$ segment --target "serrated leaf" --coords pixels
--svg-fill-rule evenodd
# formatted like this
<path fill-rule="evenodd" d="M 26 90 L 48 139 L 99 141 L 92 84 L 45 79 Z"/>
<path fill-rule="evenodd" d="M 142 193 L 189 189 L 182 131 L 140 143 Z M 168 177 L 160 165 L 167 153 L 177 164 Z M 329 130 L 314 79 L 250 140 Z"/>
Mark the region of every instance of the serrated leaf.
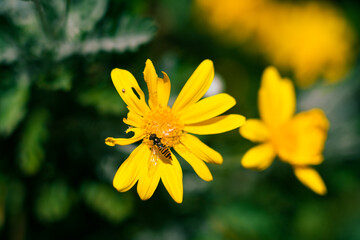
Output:
<path fill-rule="evenodd" d="M 13 23 L 18 28 L 22 30 L 22 39 L 27 39 L 28 35 L 31 35 L 32 37 L 36 36 L 38 41 L 42 34 L 42 29 L 41 29 L 38 21 L 36 12 L 32 1 L 23 1 L 5 0 L 1 0 L 0 9 L 0 13 L 7 15 Z"/>
<path fill-rule="evenodd" d="M 26 109 L 25 109 L 29 94 L 29 86 L 25 78 L 28 78 L 25 76 L 19 76 L 24 79 L 24 81 L 20 81 L 17 85 L 12 88 L 0 92 L 0 134 L 6 136 L 10 134 L 15 128 L 22 119 L 26 113 Z"/>
<path fill-rule="evenodd" d="M 128 35 L 141 33 L 145 32 L 149 33 L 150 32 L 154 33 L 157 29 L 155 22 L 152 19 L 148 18 L 138 18 L 133 16 L 125 15 L 120 18 L 119 21 L 116 33 L 116 35 Z"/>
<path fill-rule="evenodd" d="M 72 202 L 71 192 L 67 184 L 59 181 L 45 186 L 41 189 L 35 203 L 35 212 L 37 216 L 41 221 L 46 222 L 54 222 L 60 220 L 64 218 L 69 214 Z"/>
<path fill-rule="evenodd" d="M 66 16 L 66 1 L 50 0 L 40 0 L 39 2 L 44 11 L 44 16 L 49 25 L 49 26 L 53 27 L 51 31 L 55 31 L 59 28 L 64 26 L 65 21 L 64 17 Z M 82 2 L 84 1 L 79 1 Z"/>
<path fill-rule="evenodd" d="M 110 222 L 117 223 L 123 220 L 129 216 L 132 211 L 132 200 L 119 194 L 115 189 L 107 185 L 94 182 L 90 183 L 85 183 L 82 187 L 82 194 L 86 203 L 95 211 L 102 216 L 109 220 Z"/>
<path fill-rule="evenodd" d="M 58 59 L 62 59 L 75 54 L 81 54 L 85 55 L 97 53 L 101 51 L 108 52 L 116 52 L 121 53 L 127 51 L 135 51 L 139 47 L 144 44 L 148 43 L 154 36 L 157 30 L 156 25 L 154 21 L 150 19 L 140 19 L 133 17 L 127 17 L 122 18 L 119 23 L 118 29 L 116 32 L 115 36 L 111 37 L 94 38 L 85 40 L 82 42 L 66 42 L 60 45 L 58 49 L 57 56 Z"/>
<path fill-rule="evenodd" d="M 76 39 L 80 39 L 83 34 L 92 30 L 97 22 L 102 18 L 105 13 L 107 9 L 108 4 L 108 0 L 88 0 L 86 1 L 72 1 L 70 10 L 67 21 L 66 32 L 68 39 L 72 40 Z"/>
<path fill-rule="evenodd" d="M 37 110 L 31 114 L 27 122 L 20 142 L 18 146 L 18 163 L 20 168 L 24 174 L 29 175 L 33 175 L 37 173 L 40 168 L 45 156 L 43 145 L 47 137 L 47 131 L 46 124 L 48 120 L 48 112 L 44 110 Z"/>
<path fill-rule="evenodd" d="M 87 106 L 91 106 L 95 108 L 99 113 L 104 114 L 110 114 L 119 115 L 125 112 L 127 109 L 125 105 L 118 94 L 114 89 L 97 87 L 97 88 L 89 89 L 85 91 L 80 93 L 78 100 L 82 105 Z"/>

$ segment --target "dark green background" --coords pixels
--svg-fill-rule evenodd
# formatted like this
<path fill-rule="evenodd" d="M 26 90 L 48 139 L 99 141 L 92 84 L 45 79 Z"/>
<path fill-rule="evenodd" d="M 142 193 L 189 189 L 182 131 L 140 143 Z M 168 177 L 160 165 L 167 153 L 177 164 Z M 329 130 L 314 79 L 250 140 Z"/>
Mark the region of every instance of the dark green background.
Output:
<path fill-rule="evenodd" d="M 75 0 L 1 0 L 0 6 L 0 238 L 16 240 L 25 239 L 174 239 L 217 240 L 226 239 L 360 239 L 360 131 L 359 110 L 360 82 L 360 64 L 358 59 L 344 81 L 334 85 L 325 85 L 320 81 L 310 89 L 297 90 L 298 112 L 320 106 L 326 113 L 331 123 L 323 164 L 316 168 L 327 184 L 328 194 L 323 197 L 314 194 L 296 179 L 290 166 L 277 160 L 269 169 L 259 172 L 244 169 L 240 164 L 241 157 L 253 144 L 241 138 L 237 130 L 222 134 L 200 137 L 203 141 L 223 154 L 224 162 L 222 166 L 209 165 L 215 179 L 210 183 L 202 181 L 184 160 L 180 160 L 184 175 L 184 201 L 180 206 L 172 200 L 161 183 L 150 200 L 142 202 L 137 195 L 136 187 L 125 193 L 118 193 L 112 186 L 112 179 L 117 169 L 132 150 L 132 146 L 110 147 L 103 144 L 106 137 L 124 137 L 127 126 L 121 121 L 128 111 L 111 83 L 110 71 L 115 67 L 130 70 L 146 92 L 142 74 L 146 59 L 152 59 L 159 75 L 165 70 L 172 81 L 172 97 L 176 97 L 188 78 L 202 60 L 213 59 L 216 72 L 225 86 L 223 90 L 236 98 L 238 104 L 228 113 L 239 113 L 251 118 L 258 118 L 257 93 L 262 72 L 270 63 L 257 54 L 253 54 L 244 46 L 226 45 L 213 35 L 194 12 L 192 1 L 159 0 L 155 1 Z M 343 12 L 358 34 L 360 33 L 359 2 L 349 0 L 332 2 L 338 9 Z M 291 78 L 291 73 L 282 73 Z"/>

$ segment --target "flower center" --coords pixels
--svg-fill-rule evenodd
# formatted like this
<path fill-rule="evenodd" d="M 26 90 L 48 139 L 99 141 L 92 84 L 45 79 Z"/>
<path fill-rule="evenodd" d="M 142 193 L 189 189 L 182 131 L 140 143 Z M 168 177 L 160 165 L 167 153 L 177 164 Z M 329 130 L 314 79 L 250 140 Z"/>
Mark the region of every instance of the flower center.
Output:
<path fill-rule="evenodd" d="M 161 108 L 160 107 L 151 110 L 148 115 L 144 116 L 144 125 L 145 133 L 148 137 L 149 135 L 154 134 L 161 139 L 161 143 L 170 147 L 172 147 L 180 142 L 180 138 L 183 133 L 183 124 L 180 122 L 178 117 L 174 115 L 169 107 Z M 147 144 L 152 147 L 153 143 L 147 136 L 143 141 L 146 145 Z"/>

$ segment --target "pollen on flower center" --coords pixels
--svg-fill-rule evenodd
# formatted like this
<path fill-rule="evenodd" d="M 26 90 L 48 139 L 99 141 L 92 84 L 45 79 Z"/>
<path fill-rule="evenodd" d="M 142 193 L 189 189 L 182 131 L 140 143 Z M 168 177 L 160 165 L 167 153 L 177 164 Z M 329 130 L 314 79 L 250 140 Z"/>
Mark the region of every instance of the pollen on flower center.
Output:
<path fill-rule="evenodd" d="M 183 133 L 183 124 L 180 122 L 178 117 L 174 115 L 169 107 L 161 108 L 160 107 L 151 110 L 144 118 L 144 127 L 145 133 L 148 137 L 152 134 L 156 134 L 157 137 L 160 138 L 162 143 L 170 147 L 172 147 L 180 142 L 180 138 Z M 152 143 L 147 137 L 143 141 L 151 147 Z"/>

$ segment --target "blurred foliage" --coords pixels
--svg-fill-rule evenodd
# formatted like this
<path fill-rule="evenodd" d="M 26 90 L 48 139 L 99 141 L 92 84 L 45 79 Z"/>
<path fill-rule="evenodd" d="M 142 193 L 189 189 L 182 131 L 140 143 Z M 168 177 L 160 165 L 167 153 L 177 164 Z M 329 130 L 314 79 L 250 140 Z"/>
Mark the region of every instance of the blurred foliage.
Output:
<path fill-rule="evenodd" d="M 50 222 L 57 221 L 62 219 L 68 215 L 71 209 L 71 204 L 73 200 L 69 187 L 63 182 L 53 182 L 55 183 L 48 184 L 42 187 L 36 199 L 34 208 L 37 216 L 41 221 L 46 222 Z"/>
<path fill-rule="evenodd" d="M 54 69 L 54 70 L 47 74 L 47 76 L 44 75 L 40 77 L 37 83 L 38 87 L 47 90 L 54 90 L 52 91 L 61 90 L 67 91 L 71 90 L 73 77 L 72 72 L 62 66 L 58 66 L 60 67 Z M 48 79 L 51 78 L 51 80 Z"/>
<path fill-rule="evenodd" d="M 79 102 L 85 106 L 93 106 L 101 114 L 112 114 L 116 115 L 125 114 L 127 109 L 125 105 L 119 97 L 118 93 L 112 88 L 106 88 L 96 87 L 80 93 L 79 98 L 78 97 Z"/>
<path fill-rule="evenodd" d="M 5 39 L 4 35 L 1 35 L 0 38 L 0 63 L 4 63 L 9 64 L 13 62 L 17 59 L 17 49 L 9 42 Z"/>
<path fill-rule="evenodd" d="M 128 197 L 124 197 L 118 194 L 115 189 L 108 185 L 96 183 L 85 183 L 82 187 L 82 193 L 85 201 L 93 210 L 97 212 L 101 215 L 109 220 L 110 222 L 117 223 L 125 219 L 131 214 L 132 210 L 132 199 Z"/>
<path fill-rule="evenodd" d="M 0 229 L 1 229 L 5 221 L 5 199 L 7 195 L 7 187 L 3 179 L 0 178 Z"/>
<path fill-rule="evenodd" d="M 132 72 L 144 90 L 143 71 L 147 57 L 152 60 L 160 77 L 162 69 L 168 74 L 172 82 L 170 103 L 199 63 L 206 58 L 213 60 L 216 73 L 216 83 L 212 92 L 223 91 L 235 97 L 237 104 L 231 111 L 252 118 L 258 118 L 257 97 L 261 73 L 269 63 L 258 55 L 247 51 L 248 45 L 241 49 L 228 44 L 208 32 L 195 10 L 194 1 L 153 0 L 149 1 L 101 0 L 1 0 L 0 9 L 0 239 L 62 239 L 66 238 L 91 239 L 170 239 L 174 240 L 195 239 L 337 239 L 360 239 L 360 177 L 359 170 L 360 108 L 359 61 L 341 83 L 328 86 L 320 82 L 298 94 L 299 111 L 317 107 L 323 108 L 331 122 L 324 163 L 317 168 L 327 185 L 330 192 L 324 197 L 317 196 L 300 184 L 287 165 L 277 161 L 263 173 L 246 170 L 240 166 L 240 158 L 253 144 L 241 138 L 237 131 L 200 138 L 223 155 L 224 163 L 220 166 L 208 165 L 215 179 L 211 182 L 205 182 L 198 178 L 186 161 L 179 159 L 184 172 L 184 201 L 182 205 L 175 204 L 161 185 L 150 200 L 144 202 L 138 199 L 135 187 L 127 193 L 118 193 L 112 186 L 112 179 L 117 169 L 135 147 L 129 146 L 110 148 L 104 144 L 104 138 L 111 136 L 124 137 L 127 126 L 121 121 L 127 115 L 127 109 L 112 84 L 110 74 L 112 69 L 118 67 Z M 333 1 L 327 2 L 343 13 L 359 36 L 359 3 L 351 0 Z M 354 55 L 358 59 L 359 53 L 354 48 Z"/>
<path fill-rule="evenodd" d="M 259 208 L 250 204 L 244 203 L 238 202 L 240 203 L 233 204 L 226 206 L 220 206 L 211 214 L 210 219 L 210 223 L 217 232 L 221 233 L 221 235 L 227 239 L 235 239 L 239 238 L 248 239 L 279 239 L 280 236 L 274 233 L 273 229 L 276 228 L 278 221 L 274 216 Z"/>
<path fill-rule="evenodd" d="M 0 101 L 0 134 L 7 135 L 11 133 L 24 116 L 26 111 L 26 105 L 28 98 L 29 92 L 29 88 L 28 84 L 26 80 L 26 76 L 20 76 L 20 80 L 19 83 L 15 84 L 7 89 L 4 87 L 1 92 Z"/>
<path fill-rule="evenodd" d="M 25 127 L 23 134 L 18 147 L 18 154 L 19 152 L 18 160 L 20 169 L 27 175 L 32 175 L 36 173 L 39 169 L 43 160 L 45 155 L 43 147 L 43 142 L 46 140 L 47 136 L 46 122 L 48 117 L 48 113 L 44 110 L 35 110 L 35 112 L 30 115 Z"/>
<path fill-rule="evenodd" d="M 152 20 L 144 19 L 139 19 L 127 16 L 125 16 L 119 20 L 117 27 L 115 31 L 114 36 L 97 38 L 97 37 L 87 39 L 80 42 L 76 44 L 76 41 L 66 42 L 61 45 L 60 46 L 57 52 L 57 58 L 60 59 L 68 57 L 73 54 L 93 54 L 97 53 L 101 51 L 112 52 L 118 52 L 120 53 L 125 51 L 130 50 L 134 51 L 141 45 L 151 40 L 155 32 L 156 28 Z M 74 29 L 75 32 L 82 31 L 79 29 Z M 76 38 L 74 35 L 69 38 Z"/>

